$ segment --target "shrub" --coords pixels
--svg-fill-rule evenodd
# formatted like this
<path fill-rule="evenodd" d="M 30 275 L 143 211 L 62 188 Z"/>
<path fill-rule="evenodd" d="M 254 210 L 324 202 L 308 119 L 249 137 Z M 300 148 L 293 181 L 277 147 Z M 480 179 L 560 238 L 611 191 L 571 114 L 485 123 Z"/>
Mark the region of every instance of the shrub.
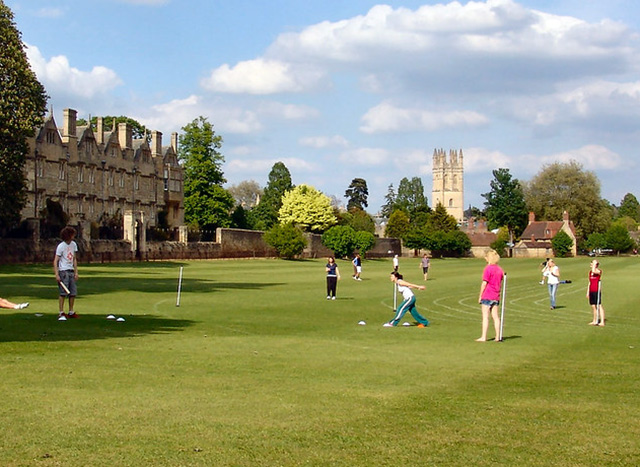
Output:
<path fill-rule="evenodd" d="M 268 231 L 264 233 L 263 237 L 265 242 L 276 250 L 279 257 L 290 259 L 301 254 L 306 246 L 307 243 L 301 230 L 297 228 L 292 224 L 283 224 L 285 225 L 276 224 Z"/>

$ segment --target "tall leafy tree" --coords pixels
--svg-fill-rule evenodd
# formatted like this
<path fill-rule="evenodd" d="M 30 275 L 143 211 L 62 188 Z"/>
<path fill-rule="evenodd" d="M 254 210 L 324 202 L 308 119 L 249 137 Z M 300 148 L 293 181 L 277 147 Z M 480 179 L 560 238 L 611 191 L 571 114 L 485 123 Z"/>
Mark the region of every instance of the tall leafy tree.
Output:
<path fill-rule="evenodd" d="M 222 136 L 216 135 L 211 123 L 201 116 L 182 128 L 183 132 L 180 139 L 179 157 L 182 162 L 184 171 L 184 190 L 185 220 L 188 224 L 200 228 L 228 227 L 231 223 L 230 212 L 234 205 L 234 200 L 230 193 L 221 186 L 226 182 L 223 174 L 222 165 L 224 158 L 220 152 L 222 144 Z"/>
<path fill-rule="evenodd" d="M 518 179 L 513 178 L 508 169 L 504 168 L 500 168 L 493 171 L 494 178 L 490 183 L 491 190 L 489 192 L 481 195 L 486 199 L 485 204 L 485 212 L 488 222 L 490 228 L 506 227 L 508 231 L 510 244 L 514 244 L 514 238 L 522 232 L 526 226 L 528 221 L 528 213 L 521 184 Z"/>
<path fill-rule="evenodd" d="M 385 237 L 392 238 L 404 238 L 404 237 L 410 229 L 410 223 L 408 215 L 404 211 L 400 210 L 395 210 L 389 217 L 385 230 Z"/>
<path fill-rule="evenodd" d="M 424 194 L 424 187 L 420 178 L 421 177 L 414 177 L 410 180 L 405 177 L 400 181 L 395 202 L 395 209 L 401 209 L 411 216 L 416 210 L 428 208 L 427 198 Z"/>
<path fill-rule="evenodd" d="M 634 242 L 631 238 L 628 231 L 622 224 L 615 223 L 610 226 L 605 235 L 608 247 L 613 249 L 617 253 L 629 251 L 634 246 Z"/>
<path fill-rule="evenodd" d="M 27 137 L 33 136 L 36 126 L 42 124 L 45 111 L 47 98 L 45 90 L 29 66 L 21 36 L 13 20 L 13 12 L 0 0 L 0 209 L 0 234 L 17 225 L 20 220 L 20 214 L 26 200 L 26 184 L 23 170 L 28 149 Z"/>
<path fill-rule="evenodd" d="M 345 198 L 347 198 L 347 210 L 357 209 L 364 210 L 364 208 L 368 206 L 367 197 L 368 199 L 368 190 L 366 180 L 359 178 L 354 178 L 345 193 Z"/>
<path fill-rule="evenodd" d="M 637 222 L 640 222 L 640 204 L 635 196 L 631 193 L 627 193 L 622 200 L 619 208 L 618 209 L 618 217 L 624 217 L 626 216 L 631 218 Z"/>
<path fill-rule="evenodd" d="M 246 209 L 250 209 L 256 206 L 262 195 L 263 191 L 258 183 L 253 180 L 245 180 L 229 187 L 228 190 L 231 193 L 235 200 L 237 205 L 241 206 Z"/>
<path fill-rule="evenodd" d="M 285 193 L 294 187 L 292 183 L 291 174 L 283 162 L 276 162 L 273 166 L 268 176 L 268 182 L 260 202 L 252 212 L 254 227 L 260 230 L 266 230 L 278 222 L 278 217 L 279 211 L 282 205 L 282 199 Z"/>
<path fill-rule="evenodd" d="M 562 214 L 566 210 L 575 224 L 578 236 L 584 238 L 593 232 L 603 232 L 609 227 L 613 214 L 612 207 L 600 196 L 600 182 L 594 172 L 584 170 L 581 164 L 574 160 L 567 163 L 558 162 L 544 166 L 534 178 L 523 186 L 525 199 L 528 209 L 533 211 L 538 219 L 557 220 L 562 219 Z"/>
<path fill-rule="evenodd" d="M 387 195 L 386 193 L 385 198 L 385 204 L 381 208 L 380 212 L 383 217 L 388 218 L 390 217 L 395 208 L 396 200 L 396 194 L 392 183 L 388 187 Z"/>
<path fill-rule="evenodd" d="M 285 224 L 290 223 L 299 227 L 306 231 L 317 232 L 323 232 L 336 223 L 336 219 L 334 215 L 330 199 L 325 195 L 313 187 L 308 185 L 302 184 L 285 193 L 282 199 L 282 206 L 279 211 L 279 220 L 280 224 Z"/>

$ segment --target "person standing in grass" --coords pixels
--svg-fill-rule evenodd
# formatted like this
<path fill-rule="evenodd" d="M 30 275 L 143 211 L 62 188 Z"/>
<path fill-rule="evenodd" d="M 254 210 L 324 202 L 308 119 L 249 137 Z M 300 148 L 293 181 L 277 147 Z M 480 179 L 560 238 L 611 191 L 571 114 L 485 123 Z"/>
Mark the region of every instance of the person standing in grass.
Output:
<path fill-rule="evenodd" d="M 547 262 L 547 263 L 543 271 L 543 276 L 547 277 L 547 281 L 548 289 L 550 300 L 550 309 L 553 310 L 556 308 L 556 296 L 558 287 L 560 274 L 559 268 L 551 257 Z"/>
<path fill-rule="evenodd" d="M 490 316 L 492 317 L 495 331 L 495 341 L 500 341 L 500 317 L 498 311 L 502 283 L 504 276 L 504 272 L 498 264 L 500 257 L 498 253 L 494 250 L 490 250 L 485 256 L 487 264 L 483 272 L 479 296 L 479 303 L 481 304 L 482 318 L 482 333 L 480 338 L 475 340 L 479 342 L 486 342 Z"/>
<path fill-rule="evenodd" d="M 393 259 L 393 267 L 395 272 L 398 272 L 399 268 L 399 259 L 397 254 L 396 254 Z"/>
<path fill-rule="evenodd" d="M 336 298 L 337 281 L 340 279 L 340 274 L 339 269 L 335 261 L 334 257 L 329 257 L 325 269 L 327 273 L 327 300 L 335 300 Z"/>
<path fill-rule="evenodd" d="M 403 301 L 398 307 L 395 316 L 391 321 L 383 324 L 384 327 L 393 327 L 397 326 L 399 322 L 408 310 L 418 323 L 418 327 L 425 328 L 430 322 L 418 312 L 415 305 L 416 299 L 414 294 L 411 289 L 425 290 L 425 286 L 413 284 L 403 280 L 403 276 L 395 270 L 390 275 L 390 280 L 396 283 L 397 289 L 403 296 Z"/>
<path fill-rule="evenodd" d="M 28 302 L 17 304 L 9 301 L 3 298 L 0 298 L 0 308 L 13 309 L 23 309 L 29 306 Z"/>
<path fill-rule="evenodd" d="M 74 310 L 74 305 L 77 294 L 77 289 L 76 282 L 78 278 L 77 254 L 78 248 L 74 240 L 76 233 L 74 228 L 68 226 L 63 228 L 60 234 L 63 241 L 57 246 L 53 262 L 53 267 L 56 280 L 59 286 L 59 313 L 58 320 L 64 321 L 68 318 L 77 318 L 78 316 Z M 68 294 L 69 310 L 68 316 L 64 312 L 64 301 Z M 66 292 L 62 284 L 68 289 L 69 293 Z"/>
<path fill-rule="evenodd" d="M 428 274 L 428 270 L 430 265 L 430 259 L 426 253 L 422 257 L 421 261 L 420 266 L 422 269 L 424 280 L 427 281 Z"/>
<path fill-rule="evenodd" d="M 591 261 L 588 277 L 587 297 L 591 306 L 593 314 L 593 318 L 589 325 L 600 326 L 605 326 L 605 311 L 602 305 L 601 300 L 602 300 L 601 293 L 600 283 L 602 275 L 602 271 L 599 267 L 599 262 L 595 259 Z"/>
<path fill-rule="evenodd" d="M 361 270 L 362 272 L 361 259 L 360 254 L 356 253 L 354 257 L 352 262 L 354 266 L 355 270 L 355 272 L 354 279 L 360 281 L 361 279 Z"/>

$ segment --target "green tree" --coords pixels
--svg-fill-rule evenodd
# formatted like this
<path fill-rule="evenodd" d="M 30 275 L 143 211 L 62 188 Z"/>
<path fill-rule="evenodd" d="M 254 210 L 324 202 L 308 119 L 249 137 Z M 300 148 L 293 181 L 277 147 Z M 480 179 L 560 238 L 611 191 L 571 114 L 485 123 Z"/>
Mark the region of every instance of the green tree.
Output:
<path fill-rule="evenodd" d="M 340 213 L 339 222 L 340 225 L 350 225 L 356 232 L 361 231 L 371 232 L 370 233 L 375 234 L 375 223 L 373 219 L 366 211 L 359 209 L 353 209 L 349 211 Z"/>
<path fill-rule="evenodd" d="M 26 55 L 20 33 L 17 29 L 13 20 L 13 12 L 0 0 L 0 210 L 0 235 L 16 226 L 20 220 L 20 214 L 26 202 L 26 184 L 23 170 L 28 149 L 27 138 L 33 136 L 36 127 L 42 124 L 45 111 L 47 98 L 45 90 L 30 67 Z"/>
<path fill-rule="evenodd" d="M 403 238 L 410 229 L 410 224 L 408 215 L 404 211 L 400 210 L 395 210 L 390 216 L 387 223 L 385 230 L 385 237 L 390 238 Z"/>
<path fill-rule="evenodd" d="M 322 232 L 336 223 L 336 219 L 333 213 L 333 209 L 331 205 L 331 200 L 325 195 L 313 187 L 308 185 L 302 184 L 285 193 L 282 199 L 282 206 L 279 211 L 279 221 L 281 224 L 292 223 L 300 227 L 305 231 L 318 232 Z"/>
<path fill-rule="evenodd" d="M 347 210 L 356 209 L 364 210 L 368 205 L 367 199 L 368 195 L 368 190 L 366 181 L 361 178 L 354 178 L 345 193 L 345 198 L 347 198 Z"/>
<path fill-rule="evenodd" d="M 420 177 L 414 177 L 410 180 L 405 177 L 401 180 L 399 185 L 394 208 L 403 210 L 410 215 L 417 210 L 428 206 L 427 199 L 424 194 L 424 188 Z"/>
<path fill-rule="evenodd" d="M 208 122 L 206 118 L 201 116 L 182 128 L 183 132 L 180 139 L 179 157 L 182 162 L 184 171 L 184 194 L 185 220 L 188 224 L 201 229 L 212 229 L 218 227 L 228 227 L 231 223 L 230 212 L 234 205 L 234 200 L 230 193 L 221 186 L 226 182 L 221 168 L 224 158 L 219 151 L 222 144 L 222 137 L 215 134 L 212 124 Z"/>
<path fill-rule="evenodd" d="M 338 225 L 330 228 L 322 234 L 322 240 L 323 245 L 332 250 L 336 258 L 342 258 L 351 256 L 353 252 L 356 248 L 355 243 L 355 238 L 356 232 L 351 226 L 345 225 Z"/>
<path fill-rule="evenodd" d="M 375 236 L 372 233 L 364 231 L 356 231 L 354 235 L 354 244 L 355 250 L 359 251 L 362 256 L 365 256 L 367 252 L 371 250 L 375 246 L 376 242 Z"/>
<path fill-rule="evenodd" d="M 571 253 L 573 245 L 573 240 L 565 231 L 561 230 L 551 239 L 552 248 L 556 257 L 566 257 L 571 256 Z"/>
<path fill-rule="evenodd" d="M 439 202 L 434 211 L 433 211 L 429 220 L 429 229 L 433 231 L 440 231 L 447 232 L 452 231 L 457 229 L 457 221 L 453 216 L 449 215 L 445 207 Z"/>
<path fill-rule="evenodd" d="M 637 222 L 640 222 L 640 204 L 634 195 L 630 193 L 627 193 L 622 200 L 619 208 L 618 209 L 618 217 L 622 217 L 626 216 L 631 218 Z"/>
<path fill-rule="evenodd" d="M 146 139 L 146 141 L 150 143 L 151 137 L 150 131 L 142 124 L 136 120 L 125 116 L 102 116 L 105 128 L 115 131 L 118 131 L 118 124 L 123 123 L 128 123 L 132 130 L 132 137 L 135 139 Z M 90 121 L 92 130 L 97 132 L 97 121 L 98 117 L 92 117 Z M 77 126 L 87 126 L 87 121 L 81 118 L 77 120 Z"/>
<path fill-rule="evenodd" d="M 613 214 L 610 205 L 600 197 L 600 182 L 595 173 L 583 170 L 582 165 L 575 161 L 567 163 L 558 162 L 544 166 L 538 174 L 530 181 L 524 185 L 525 200 L 529 210 L 534 212 L 537 219 L 560 220 L 565 209 L 568 212 L 576 227 L 578 237 L 586 238 L 593 232 L 604 232 L 610 224 Z"/>
<path fill-rule="evenodd" d="M 521 184 L 518 180 L 513 178 L 508 169 L 502 168 L 493 171 L 494 178 L 490 183 L 491 190 L 489 192 L 481 195 L 486 199 L 485 204 L 485 211 L 490 229 L 506 226 L 509 236 L 509 242 L 513 245 L 515 237 L 520 235 L 526 226 L 528 221 L 528 213 Z"/>
<path fill-rule="evenodd" d="M 605 235 L 608 247 L 612 249 L 617 253 L 626 252 L 633 248 L 635 244 L 628 231 L 622 224 L 615 223 L 610 226 Z"/>
<path fill-rule="evenodd" d="M 282 162 L 276 162 L 273 166 L 268 176 L 268 182 L 261 199 L 258 205 L 252 211 L 252 217 L 255 229 L 265 230 L 278 222 L 278 215 L 279 211 L 282 206 L 282 199 L 285 193 L 293 188 L 290 172 Z"/>
<path fill-rule="evenodd" d="M 285 224 L 281 225 L 277 224 L 263 234 L 263 238 L 267 244 L 275 249 L 280 257 L 291 259 L 301 254 L 306 246 L 307 242 L 301 230 L 292 224 Z"/>
<path fill-rule="evenodd" d="M 388 191 L 385 197 L 385 204 L 381 208 L 380 214 L 384 217 L 388 219 L 394 210 L 396 202 L 396 194 L 392 183 L 388 187 Z"/>
<path fill-rule="evenodd" d="M 608 241 L 606 234 L 598 232 L 594 232 L 589 235 L 586 241 L 586 247 L 590 250 L 609 248 Z"/>

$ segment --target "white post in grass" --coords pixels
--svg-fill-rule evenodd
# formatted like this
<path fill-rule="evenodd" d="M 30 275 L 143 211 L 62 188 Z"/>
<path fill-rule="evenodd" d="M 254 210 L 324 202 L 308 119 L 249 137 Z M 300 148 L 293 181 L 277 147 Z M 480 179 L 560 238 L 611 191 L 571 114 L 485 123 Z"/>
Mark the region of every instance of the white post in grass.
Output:
<path fill-rule="evenodd" d="M 179 272 L 179 279 L 178 283 L 177 296 L 176 307 L 179 307 L 180 305 L 180 299 L 182 282 L 183 272 L 183 266 L 181 266 Z"/>
<path fill-rule="evenodd" d="M 600 314 L 601 298 L 601 280 L 599 280 L 598 283 L 597 299 L 596 310 L 596 323 L 594 324 L 599 324 L 600 322 L 600 318 L 601 312 Z"/>
<path fill-rule="evenodd" d="M 501 312 L 500 331 L 498 341 L 502 342 L 503 338 L 504 315 L 506 295 L 507 275 L 506 273 L 505 273 L 503 282 L 501 302 Z"/>
<path fill-rule="evenodd" d="M 395 282 L 393 282 L 393 311 L 396 312 L 397 310 L 397 283 Z"/>

